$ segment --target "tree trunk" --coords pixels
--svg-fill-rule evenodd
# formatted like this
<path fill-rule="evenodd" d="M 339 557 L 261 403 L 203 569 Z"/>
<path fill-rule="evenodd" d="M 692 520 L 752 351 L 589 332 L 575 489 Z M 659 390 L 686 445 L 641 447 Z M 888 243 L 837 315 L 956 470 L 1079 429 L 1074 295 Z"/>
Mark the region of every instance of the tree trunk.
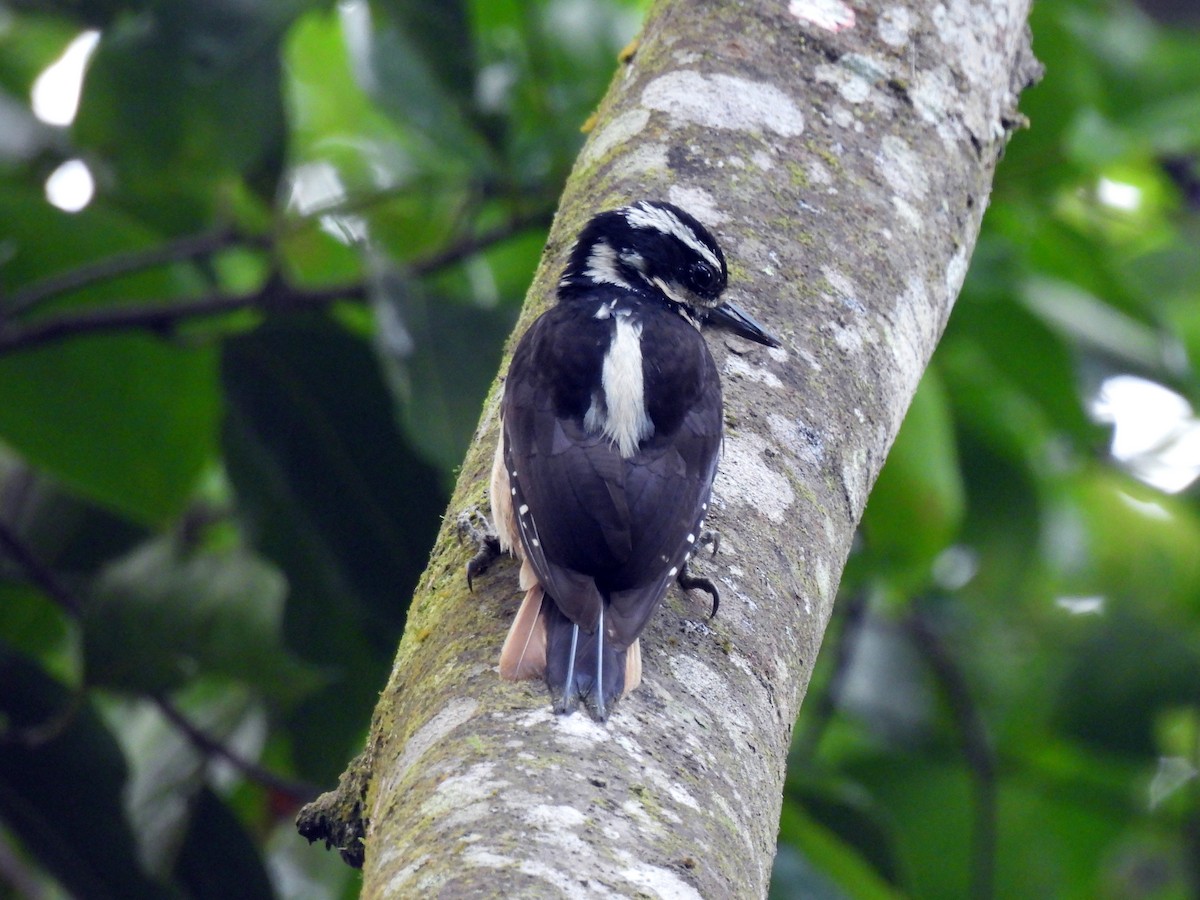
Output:
<path fill-rule="evenodd" d="M 730 261 L 730 296 L 784 340 L 784 349 L 771 351 L 720 335 L 709 338 L 726 387 L 726 438 L 709 523 L 720 535 L 719 552 L 693 564 L 721 587 L 720 613 L 710 621 L 707 596 L 671 592 L 643 638 L 644 683 L 601 725 L 584 713 L 556 717 L 543 684 L 506 684 L 495 673 L 499 649 L 520 597 L 512 561 L 493 566 L 468 593 L 463 569 L 473 550 L 455 536 L 459 514 L 487 510 L 486 484 L 497 430 L 498 387 L 490 396 L 428 568 L 418 587 L 390 682 L 380 699 L 366 752 L 318 813 L 334 818 L 361 799 L 365 830 L 364 897 L 613 896 L 740 898 L 766 895 L 773 859 L 789 741 L 860 513 L 964 278 L 997 161 L 1019 117 L 1016 95 L 1038 75 L 1025 22 L 1028 0 L 856 3 L 853 9 L 838 0 L 665 1 L 655 5 L 633 56 L 621 66 L 570 179 L 518 331 L 547 306 L 573 237 L 593 213 L 641 198 L 667 199 L 695 214 L 717 234 Z"/>

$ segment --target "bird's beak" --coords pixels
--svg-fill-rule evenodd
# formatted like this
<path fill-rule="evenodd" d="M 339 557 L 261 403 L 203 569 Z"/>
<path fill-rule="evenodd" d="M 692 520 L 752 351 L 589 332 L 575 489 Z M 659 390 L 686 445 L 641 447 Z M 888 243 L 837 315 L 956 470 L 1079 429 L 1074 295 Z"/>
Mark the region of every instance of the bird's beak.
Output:
<path fill-rule="evenodd" d="M 705 323 L 713 326 L 720 327 L 749 340 L 771 347 L 781 347 L 780 342 L 760 325 L 757 321 L 735 304 L 727 302 L 710 308 L 705 318 Z"/>

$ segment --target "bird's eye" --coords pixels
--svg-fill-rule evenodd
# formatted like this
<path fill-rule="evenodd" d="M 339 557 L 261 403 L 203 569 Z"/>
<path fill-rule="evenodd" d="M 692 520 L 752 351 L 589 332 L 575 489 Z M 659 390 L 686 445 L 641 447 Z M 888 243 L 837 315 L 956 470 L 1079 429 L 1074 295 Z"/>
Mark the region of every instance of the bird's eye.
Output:
<path fill-rule="evenodd" d="M 711 267 L 705 263 L 697 261 L 692 264 L 690 270 L 691 281 L 696 289 L 703 292 L 711 292 L 717 287 L 717 275 Z"/>

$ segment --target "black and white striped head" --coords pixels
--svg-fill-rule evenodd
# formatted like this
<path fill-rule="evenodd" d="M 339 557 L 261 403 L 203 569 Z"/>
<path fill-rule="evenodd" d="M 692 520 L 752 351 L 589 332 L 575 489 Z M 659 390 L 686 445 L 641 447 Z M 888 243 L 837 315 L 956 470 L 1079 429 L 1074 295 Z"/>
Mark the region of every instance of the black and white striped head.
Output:
<path fill-rule="evenodd" d="M 775 348 L 780 343 L 740 308 L 719 299 L 729 280 L 724 254 L 713 236 L 698 220 L 675 205 L 666 202 L 645 200 L 597 215 L 585 227 L 575 243 L 559 286 L 559 297 L 565 301 L 586 297 L 595 289 L 610 286 L 658 297 L 697 326 L 704 324 L 722 327 L 750 340 Z"/>
<path fill-rule="evenodd" d="M 573 293 L 607 285 L 659 295 L 692 319 L 717 303 L 727 283 L 727 268 L 721 249 L 709 231 L 691 215 L 667 202 L 641 201 L 632 205 L 596 215 L 581 232 L 560 283 L 560 296 L 567 300 Z"/>

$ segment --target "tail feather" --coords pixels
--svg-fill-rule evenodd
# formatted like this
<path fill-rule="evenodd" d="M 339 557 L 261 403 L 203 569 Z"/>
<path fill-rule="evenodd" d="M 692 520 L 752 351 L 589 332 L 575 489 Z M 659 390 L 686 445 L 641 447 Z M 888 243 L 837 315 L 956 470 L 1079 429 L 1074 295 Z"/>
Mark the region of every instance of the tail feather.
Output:
<path fill-rule="evenodd" d="M 624 683 L 622 697 L 627 695 L 637 688 L 641 682 L 642 670 L 640 643 L 640 637 L 630 645 L 627 651 L 625 665 Z"/>
<path fill-rule="evenodd" d="M 528 591 L 539 585 L 539 581 L 536 571 L 528 557 L 522 553 L 520 554 L 521 564 L 518 583 L 521 590 Z"/>
<path fill-rule="evenodd" d="M 625 694 L 627 662 L 627 648 L 618 648 L 611 639 L 598 640 L 598 630 L 590 633 L 580 629 L 574 638 L 575 626 L 552 602 L 546 602 L 542 609 L 546 632 L 546 679 L 560 712 L 570 712 L 580 700 L 591 707 L 597 718 L 603 719 L 614 701 Z M 640 651 L 638 667 L 640 671 Z"/>
<path fill-rule="evenodd" d="M 527 592 L 511 626 L 502 648 L 499 667 L 501 677 L 510 680 L 519 680 L 540 677 L 546 670 L 547 648 L 547 632 L 543 608 L 554 604 L 545 602 L 544 589 L 536 582 Z"/>
<path fill-rule="evenodd" d="M 640 640 L 636 640 L 625 650 L 616 649 L 611 640 L 606 640 L 598 658 L 596 634 L 580 630 L 575 640 L 575 653 L 571 653 L 573 623 L 562 614 L 540 585 L 535 585 L 526 595 L 512 623 L 500 655 L 500 676 L 508 680 L 523 680 L 545 676 L 559 712 L 570 712 L 581 700 L 590 706 L 600 719 L 604 718 L 613 701 L 629 694 L 640 685 L 642 672 Z M 605 686 L 601 695 L 595 693 L 597 674 Z M 568 675 L 572 686 L 568 691 Z"/>

